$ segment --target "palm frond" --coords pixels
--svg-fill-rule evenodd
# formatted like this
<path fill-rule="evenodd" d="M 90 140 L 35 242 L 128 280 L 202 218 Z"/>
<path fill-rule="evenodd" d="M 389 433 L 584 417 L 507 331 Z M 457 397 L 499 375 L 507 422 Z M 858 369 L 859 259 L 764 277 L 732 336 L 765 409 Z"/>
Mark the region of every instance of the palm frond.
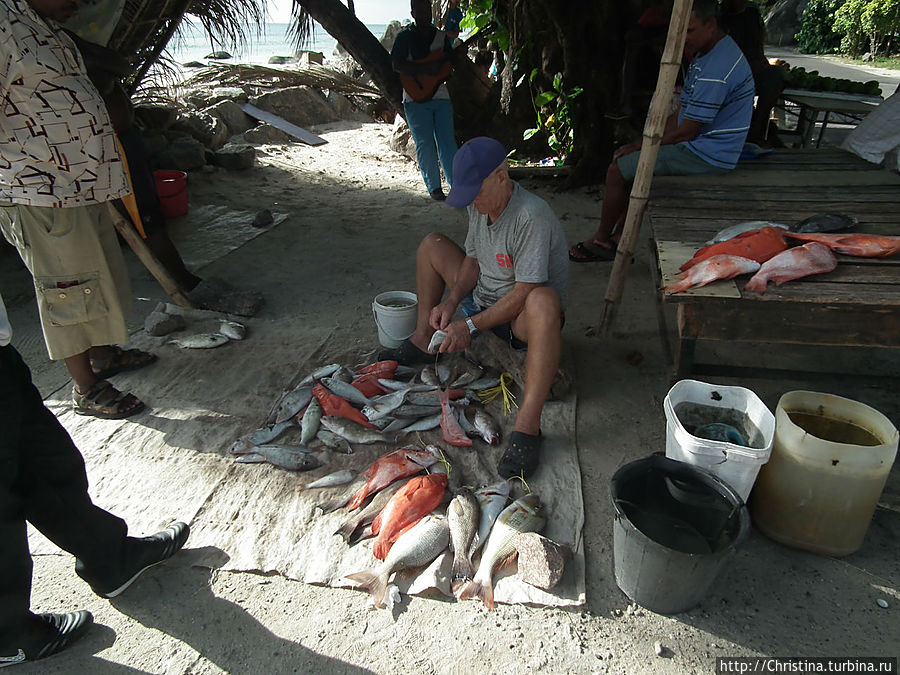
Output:
<path fill-rule="evenodd" d="M 377 88 L 363 83 L 342 73 L 315 64 L 301 69 L 281 69 L 258 65 L 230 64 L 215 64 L 199 71 L 184 83 L 185 87 L 204 85 L 227 86 L 238 86 L 246 84 L 252 84 L 264 89 L 277 89 L 295 86 L 308 86 L 353 95 L 382 96 Z"/>

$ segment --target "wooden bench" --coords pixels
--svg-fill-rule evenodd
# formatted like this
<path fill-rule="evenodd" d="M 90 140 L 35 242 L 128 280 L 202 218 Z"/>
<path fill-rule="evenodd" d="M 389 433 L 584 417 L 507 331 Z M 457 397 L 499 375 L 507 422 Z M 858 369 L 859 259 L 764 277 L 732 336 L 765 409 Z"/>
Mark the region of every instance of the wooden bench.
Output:
<path fill-rule="evenodd" d="M 659 288 L 673 281 L 680 265 L 724 227 L 745 221 L 766 220 L 790 225 L 817 213 L 840 212 L 856 216 L 860 221 L 854 232 L 900 235 L 900 177 L 839 149 L 780 150 L 765 158 L 743 162 L 731 173 L 714 177 L 655 177 L 647 213 L 658 264 Z M 839 256 L 840 265 L 832 272 L 789 282 L 779 287 L 771 284 L 764 295 L 742 291 L 749 275 L 674 295 L 659 291 L 659 313 L 661 333 L 667 336 L 666 309 L 674 307 L 677 318 L 678 348 L 673 362 L 677 380 L 693 374 L 774 375 L 764 368 L 738 368 L 720 363 L 697 363 L 694 351 L 699 340 L 807 345 L 900 347 L 900 259 L 867 259 Z"/>

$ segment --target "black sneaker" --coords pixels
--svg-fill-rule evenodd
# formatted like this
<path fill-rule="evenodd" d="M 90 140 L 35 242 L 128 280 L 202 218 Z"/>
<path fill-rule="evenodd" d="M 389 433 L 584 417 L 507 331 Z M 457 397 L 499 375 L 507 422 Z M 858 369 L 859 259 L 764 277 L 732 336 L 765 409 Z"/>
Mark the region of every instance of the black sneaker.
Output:
<path fill-rule="evenodd" d="M 446 196 L 441 188 L 437 188 L 429 193 L 431 198 L 437 201 L 446 201 Z"/>
<path fill-rule="evenodd" d="M 126 543 L 125 564 L 118 578 L 111 580 L 95 580 L 90 578 L 89 572 L 84 569 L 80 561 L 76 561 L 76 572 L 88 583 L 96 594 L 105 598 L 114 598 L 123 592 L 146 570 L 167 560 L 183 547 L 189 535 L 189 526 L 182 522 L 174 522 L 165 529 L 150 536 L 136 539 L 129 538 Z"/>
<path fill-rule="evenodd" d="M 407 339 L 403 341 L 399 347 L 395 348 L 382 350 L 378 354 L 378 361 L 390 360 L 397 361 L 399 364 L 408 366 L 422 364 L 433 363 L 435 359 L 435 355 L 424 352 Z"/>
<path fill-rule="evenodd" d="M 0 649 L 0 668 L 26 662 L 30 662 L 50 656 L 62 650 L 83 635 L 93 623 L 93 617 L 89 612 L 82 610 L 63 614 L 51 613 L 31 615 L 33 627 L 22 636 L 18 644 L 14 643 L 8 647 Z"/>

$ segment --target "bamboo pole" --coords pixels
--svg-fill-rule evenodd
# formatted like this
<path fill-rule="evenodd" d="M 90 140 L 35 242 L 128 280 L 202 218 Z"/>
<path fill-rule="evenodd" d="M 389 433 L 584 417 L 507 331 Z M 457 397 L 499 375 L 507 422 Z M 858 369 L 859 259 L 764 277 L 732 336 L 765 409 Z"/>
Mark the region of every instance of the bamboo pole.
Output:
<path fill-rule="evenodd" d="M 636 241 L 648 200 L 660 142 L 670 110 L 671 101 L 678 70 L 681 64 L 684 41 L 691 12 L 692 0 L 675 0 L 668 30 L 667 39 L 661 62 L 659 75 L 643 134 L 643 141 L 627 210 L 623 231 L 617 246 L 617 251 L 600 321 L 600 332 L 608 333 L 615 318 L 615 314 L 623 293 L 627 272 L 633 256 Z"/>

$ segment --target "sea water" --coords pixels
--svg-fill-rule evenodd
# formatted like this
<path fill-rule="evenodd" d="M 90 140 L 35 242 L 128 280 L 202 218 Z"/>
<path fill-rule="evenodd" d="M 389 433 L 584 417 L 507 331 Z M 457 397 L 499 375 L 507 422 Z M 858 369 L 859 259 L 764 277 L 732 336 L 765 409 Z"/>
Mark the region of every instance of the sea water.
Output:
<path fill-rule="evenodd" d="M 169 43 L 167 51 L 177 63 L 182 64 L 192 61 L 207 62 L 206 58 L 212 51 L 226 51 L 234 57 L 218 63 L 267 64 L 271 56 L 292 56 L 296 50 L 294 43 L 289 33 L 290 23 L 266 23 L 258 36 L 254 27 L 247 28 L 248 40 L 241 48 L 214 44 L 197 19 L 186 16 L 177 33 Z M 314 31 L 302 49 L 307 51 L 320 52 L 327 57 L 333 55 L 337 41 L 316 22 Z M 380 39 L 385 31 L 387 24 L 365 24 L 375 37 Z"/>

